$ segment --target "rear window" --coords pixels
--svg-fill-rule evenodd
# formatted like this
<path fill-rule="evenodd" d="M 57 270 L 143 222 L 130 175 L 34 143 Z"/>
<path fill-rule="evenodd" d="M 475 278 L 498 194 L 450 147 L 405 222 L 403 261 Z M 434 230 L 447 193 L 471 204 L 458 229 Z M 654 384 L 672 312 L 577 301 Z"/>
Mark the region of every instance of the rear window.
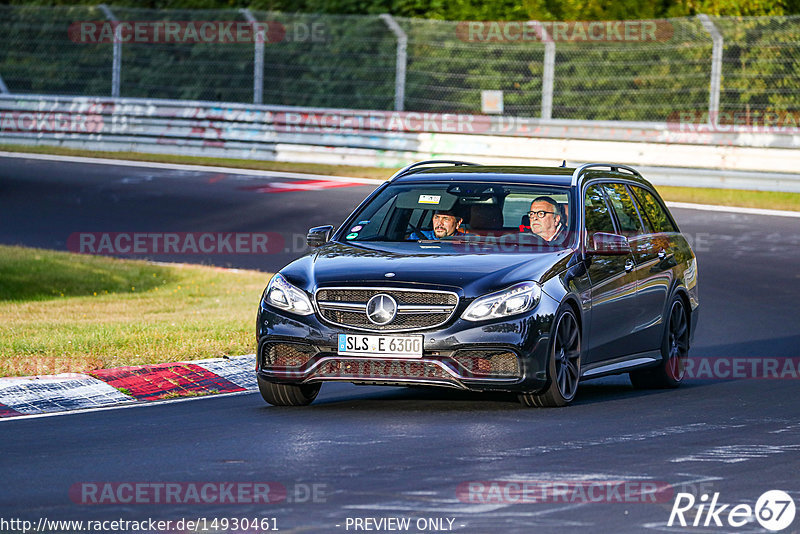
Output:
<path fill-rule="evenodd" d="M 615 233 L 616 231 L 600 185 L 593 185 L 587 188 L 585 196 L 585 207 L 586 245 L 587 247 L 591 246 L 593 235 L 598 232 L 609 233 Z"/>
<path fill-rule="evenodd" d="M 665 208 L 651 192 L 641 187 L 631 186 L 640 207 L 649 220 L 654 232 L 676 232 L 677 230 Z"/>
<path fill-rule="evenodd" d="M 625 235 L 632 235 L 645 233 L 645 229 L 640 219 L 632 198 L 624 184 L 615 183 L 617 184 L 604 184 L 605 191 L 617 217 L 620 227 L 621 232 Z"/>

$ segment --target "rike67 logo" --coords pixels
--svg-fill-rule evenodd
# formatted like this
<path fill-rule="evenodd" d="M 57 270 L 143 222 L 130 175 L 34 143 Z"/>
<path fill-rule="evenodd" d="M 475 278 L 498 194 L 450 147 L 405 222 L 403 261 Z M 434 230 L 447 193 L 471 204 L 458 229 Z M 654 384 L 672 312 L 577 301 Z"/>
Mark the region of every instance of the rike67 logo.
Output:
<path fill-rule="evenodd" d="M 756 521 L 764 528 L 770 531 L 781 531 L 791 525 L 795 518 L 796 511 L 794 502 L 791 496 L 782 490 L 771 490 L 762 494 L 757 500 L 754 508 L 744 503 L 733 506 L 729 504 L 719 504 L 719 493 L 714 493 L 709 501 L 709 494 L 703 494 L 698 501 L 692 493 L 678 493 L 674 502 L 667 525 L 671 527 L 676 523 L 683 527 L 691 526 L 696 527 L 742 527 Z"/>

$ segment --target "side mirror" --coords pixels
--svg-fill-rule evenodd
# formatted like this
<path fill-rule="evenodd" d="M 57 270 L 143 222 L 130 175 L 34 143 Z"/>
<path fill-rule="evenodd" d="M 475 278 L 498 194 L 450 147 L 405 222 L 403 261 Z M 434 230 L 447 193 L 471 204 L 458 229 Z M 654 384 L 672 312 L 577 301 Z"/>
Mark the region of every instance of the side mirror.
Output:
<path fill-rule="evenodd" d="M 307 237 L 307 244 L 311 247 L 318 247 L 323 245 L 329 241 L 334 228 L 332 225 L 326 225 L 324 226 L 314 227 L 308 230 Z"/>
<path fill-rule="evenodd" d="M 593 243 L 591 248 L 586 251 L 591 255 L 627 255 L 632 251 L 626 237 L 618 234 L 598 232 L 593 234 L 592 239 Z"/>

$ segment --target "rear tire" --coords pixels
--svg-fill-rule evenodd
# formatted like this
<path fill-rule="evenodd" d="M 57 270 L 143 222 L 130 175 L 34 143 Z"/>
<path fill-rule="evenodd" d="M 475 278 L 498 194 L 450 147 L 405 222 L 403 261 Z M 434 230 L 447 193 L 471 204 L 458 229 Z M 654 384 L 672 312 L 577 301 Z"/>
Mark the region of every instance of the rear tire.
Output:
<path fill-rule="evenodd" d="M 581 351 L 581 334 L 577 319 L 572 309 L 566 309 L 558 317 L 551 344 L 548 366 L 548 373 L 550 377 L 550 382 L 547 388 L 541 392 L 520 394 L 519 399 L 522 404 L 531 407 L 562 407 L 568 405 L 575 397 L 580 377 Z"/>
<path fill-rule="evenodd" d="M 679 296 L 675 296 L 670 306 L 661 346 L 662 359 L 656 367 L 634 371 L 629 374 L 632 385 L 638 389 L 663 388 L 675 388 L 679 386 L 685 375 L 686 361 L 688 357 L 689 343 L 689 326 L 688 318 L 683 301 Z"/>
<path fill-rule="evenodd" d="M 303 406 L 311 404 L 317 396 L 321 388 L 321 384 L 309 384 L 305 385 L 285 384 L 274 383 L 268 382 L 259 377 L 257 381 L 262 398 L 269 404 L 277 406 Z"/>

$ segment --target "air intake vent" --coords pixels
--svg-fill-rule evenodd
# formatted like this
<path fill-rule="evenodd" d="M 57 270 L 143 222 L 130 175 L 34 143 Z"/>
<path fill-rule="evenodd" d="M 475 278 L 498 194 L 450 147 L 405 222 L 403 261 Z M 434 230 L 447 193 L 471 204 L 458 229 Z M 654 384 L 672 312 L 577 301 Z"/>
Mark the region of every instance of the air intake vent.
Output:
<path fill-rule="evenodd" d="M 452 292 L 411 290 L 392 288 L 324 288 L 317 291 L 315 298 L 322 319 L 336 325 L 361 330 L 387 332 L 410 331 L 437 327 L 447 322 L 452 316 L 458 304 L 458 295 Z M 382 300 L 382 304 L 389 306 L 393 315 L 390 321 L 379 320 L 374 316 L 370 318 L 368 306 L 372 298 L 384 294 L 390 298 Z"/>
<path fill-rule="evenodd" d="M 303 366 L 316 354 L 317 350 L 312 345 L 306 345 L 290 343 L 264 343 L 261 348 L 261 362 L 263 368 L 299 368 Z"/>

